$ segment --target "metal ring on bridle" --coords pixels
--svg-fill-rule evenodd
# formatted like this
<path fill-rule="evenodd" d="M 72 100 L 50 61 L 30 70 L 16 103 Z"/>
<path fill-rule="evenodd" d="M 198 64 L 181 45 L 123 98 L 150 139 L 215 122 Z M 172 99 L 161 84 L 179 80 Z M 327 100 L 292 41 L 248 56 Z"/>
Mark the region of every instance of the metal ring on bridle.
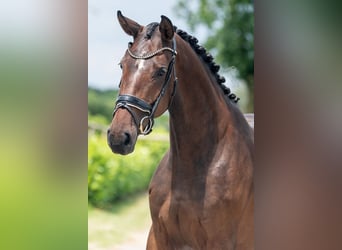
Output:
<path fill-rule="evenodd" d="M 152 130 L 153 125 L 153 121 L 150 116 L 146 116 L 141 119 L 139 129 L 141 134 L 146 135 Z M 144 129 L 143 123 L 147 118 L 148 123 L 145 127 Z"/>

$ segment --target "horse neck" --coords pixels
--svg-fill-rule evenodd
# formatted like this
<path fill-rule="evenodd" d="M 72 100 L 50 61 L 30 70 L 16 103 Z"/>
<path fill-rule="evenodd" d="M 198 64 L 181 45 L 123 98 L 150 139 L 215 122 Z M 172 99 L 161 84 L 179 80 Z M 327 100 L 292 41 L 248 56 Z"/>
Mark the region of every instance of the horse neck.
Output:
<path fill-rule="evenodd" d="M 183 161 L 190 157 L 195 164 L 205 158 L 210 158 L 210 154 L 213 154 L 220 141 L 227 133 L 228 122 L 232 120 L 231 104 L 227 104 L 222 92 L 211 73 L 199 57 L 186 42 L 184 42 L 181 38 L 177 37 L 177 59 L 175 65 L 178 79 L 178 83 L 172 105 L 169 110 L 170 116 L 170 141 L 171 151 L 177 159 Z"/>

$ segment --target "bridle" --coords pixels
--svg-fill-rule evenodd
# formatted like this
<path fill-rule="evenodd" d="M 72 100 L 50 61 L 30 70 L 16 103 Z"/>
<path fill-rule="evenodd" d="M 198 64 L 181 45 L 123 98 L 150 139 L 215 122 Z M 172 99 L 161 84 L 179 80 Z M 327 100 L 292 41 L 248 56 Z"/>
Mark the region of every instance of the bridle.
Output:
<path fill-rule="evenodd" d="M 131 114 L 140 134 L 145 135 L 149 134 L 152 130 L 154 123 L 154 115 L 160 102 L 166 91 L 170 81 L 172 70 L 174 74 L 174 85 L 173 89 L 168 106 L 168 109 L 172 101 L 175 92 L 177 81 L 176 72 L 174 66 L 175 62 L 175 58 L 177 54 L 176 47 L 176 42 L 174 37 L 172 44 L 173 48 L 168 47 L 164 47 L 157 50 L 153 52 L 142 55 L 136 55 L 131 52 L 130 47 L 133 45 L 130 42 L 127 51 L 132 58 L 146 60 L 151 58 L 164 51 L 168 51 L 172 53 L 172 57 L 169 63 L 166 74 L 164 82 L 160 91 L 155 101 L 151 104 L 137 97 L 130 95 L 119 95 L 117 99 L 113 114 L 113 117 L 118 109 L 122 108 L 127 110 Z M 146 114 L 139 122 L 132 108 L 137 109 Z M 143 122 L 147 121 L 147 125 L 144 127 Z"/>

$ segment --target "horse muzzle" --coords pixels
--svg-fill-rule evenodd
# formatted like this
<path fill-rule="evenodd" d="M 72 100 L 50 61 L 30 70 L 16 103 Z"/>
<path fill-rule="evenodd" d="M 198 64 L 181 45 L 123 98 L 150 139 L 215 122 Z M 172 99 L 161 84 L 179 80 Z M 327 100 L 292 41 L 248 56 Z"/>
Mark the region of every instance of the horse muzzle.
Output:
<path fill-rule="evenodd" d="M 132 139 L 130 134 L 125 132 L 119 135 L 113 135 L 108 129 L 107 134 L 107 140 L 108 144 L 111 149 L 113 153 L 117 153 L 119 154 L 126 155 L 133 152 L 134 150 L 135 143 L 132 142 Z"/>
<path fill-rule="evenodd" d="M 122 108 L 113 119 L 112 123 L 110 127 L 107 131 L 107 142 L 113 153 L 117 153 L 119 154 L 126 155 L 133 152 L 134 150 L 138 135 L 136 126 L 132 124 L 132 119 L 130 115 L 125 115 L 126 111 Z"/>

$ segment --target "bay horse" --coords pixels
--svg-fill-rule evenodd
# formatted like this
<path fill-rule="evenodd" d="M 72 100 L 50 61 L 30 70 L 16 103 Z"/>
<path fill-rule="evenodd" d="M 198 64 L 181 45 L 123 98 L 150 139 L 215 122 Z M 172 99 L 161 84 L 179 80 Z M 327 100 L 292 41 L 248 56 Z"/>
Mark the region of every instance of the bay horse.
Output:
<path fill-rule="evenodd" d="M 254 206 L 253 181 L 253 166 L 254 138 L 253 131 L 236 105 L 238 98 L 222 83 L 226 80 L 218 74 L 219 66 L 213 62 L 213 58 L 203 47 L 198 45 L 197 39 L 176 28 L 167 17 L 161 15 L 161 22 L 143 26 L 124 16 L 118 11 L 117 16 L 122 29 L 133 38 L 120 63 L 122 74 L 119 93 L 113 115 L 113 119 L 107 134 L 108 144 L 114 153 L 128 154 L 133 151 L 138 135 L 145 135 L 151 132 L 154 119 L 168 110 L 170 127 L 170 148 L 161 161 L 149 185 L 149 200 L 152 223 L 147 242 L 147 250 L 204 249 L 250 250 L 254 248 L 253 210 Z"/>

